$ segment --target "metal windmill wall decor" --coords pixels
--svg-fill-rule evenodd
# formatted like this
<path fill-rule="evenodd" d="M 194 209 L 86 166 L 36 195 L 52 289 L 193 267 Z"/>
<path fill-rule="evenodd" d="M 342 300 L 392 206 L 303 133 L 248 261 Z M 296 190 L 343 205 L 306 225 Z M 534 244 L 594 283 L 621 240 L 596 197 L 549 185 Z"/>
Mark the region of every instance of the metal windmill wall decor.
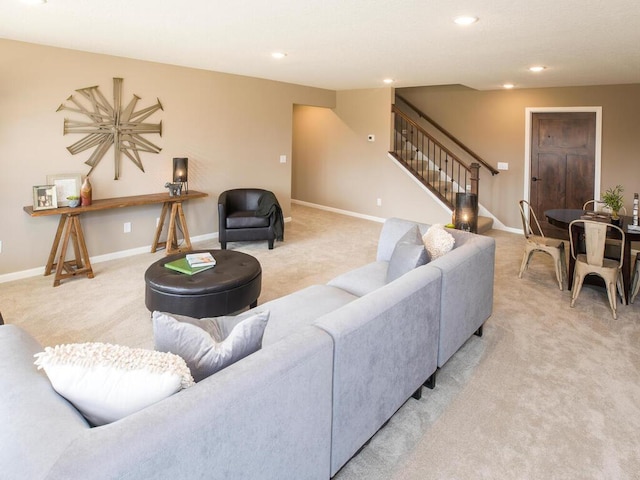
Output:
<path fill-rule="evenodd" d="M 90 157 L 85 163 L 91 167 L 88 177 L 113 144 L 114 148 L 114 179 L 118 180 L 120 173 L 121 154 L 125 155 L 144 173 L 144 169 L 139 152 L 159 153 L 161 148 L 144 138 L 144 134 L 158 134 L 162 137 L 162 123 L 147 123 L 143 121 L 159 110 L 164 110 L 158 98 L 155 105 L 135 111 L 139 97 L 135 94 L 126 107 L 122 108 L 122 78 L 113 78 L 113 106 L 108 101 L 97 86 L 83 88 L 76 90 L 90 105 L 88 107 L 72 95 L 66 100 L 74 105 L 72 106 L 61 104 L 56 111 L 65 110 L 85 115 L 90 121 L 79 121 L 64 119 L 64 134 L 70 133 L 87 134 L 82 139 L 66 148 L 73 155 L 95 147 Z"/>

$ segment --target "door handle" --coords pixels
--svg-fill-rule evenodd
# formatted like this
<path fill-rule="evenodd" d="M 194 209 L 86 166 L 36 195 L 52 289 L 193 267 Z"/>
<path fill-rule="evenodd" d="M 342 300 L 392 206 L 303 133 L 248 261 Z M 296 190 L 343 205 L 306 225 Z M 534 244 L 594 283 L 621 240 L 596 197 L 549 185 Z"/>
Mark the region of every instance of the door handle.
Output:
<path fill-rule="evenodd" d="M 532 176 L 532 180 L 533 182 L 540 181 L 542 180 L 538 178 L 534 176 L 533 178 Z"/>

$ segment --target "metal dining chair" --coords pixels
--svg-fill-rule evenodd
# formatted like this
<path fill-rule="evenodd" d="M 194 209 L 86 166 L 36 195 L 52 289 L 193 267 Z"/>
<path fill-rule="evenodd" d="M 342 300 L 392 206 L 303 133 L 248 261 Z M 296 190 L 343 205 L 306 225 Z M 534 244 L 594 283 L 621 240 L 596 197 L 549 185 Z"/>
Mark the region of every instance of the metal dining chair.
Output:
<path fill-rule="evenodd" d="M 609 223 L 581 219 L 572 221 L 569 226 L 569 232 L 572 256 L 575 261 L 575 265 L 572 290 L 571 308 L 574 306 L 582 287 L 585 277 L 590 274 L 598 275 L 604 280 L 609 302 L 615 320 L 617 316 L 617 292 L 622 297 L 622 304 L 626 304 L 624 289 L 624 281 L 622 275 L 623 253 L 621 248 L 618 258 L 605 258 L 605 251 L 607 234 L 615 230 L 624 244 L 625 235 L 623 229 Z M 582 235 L 586 253 L 576 253 L 574 245 L 574 238 L 577 234 Z"/>
<path fill-rule="evenodd" d="M 590 211 L 589 208 L 592 208 L 594 212 L 601 212 L 605 214 L 611 214 L 611 210 L 607 207 L 603 201 L 599 200 L 589 200 L 583 204 L 583 210 Z M 615 239 L 607 238 L 606 243 L 606 249 L 605 256 L 610 257 L 616 257 L 618 254 L 618 249 L 624 248 L 619 239 Z M 631 256 L 634 258 L 640 253 L 640 251 L 631 248 Z M 626 208 L 623 206 L 618 212 L 625 217 L 627 214 Z"/>
<path fill-rule="evenodd" d="M 533 252 L 542 252 L 552 256 L 554 263 L 556 276 L 560 290 L 563 290 L 567 272 L 564 242 L 562 240 L 545 237 L 535 214 L 529 203 L 525 200 L 520 200 L 519 205 L 524 233 L 526 240 L 525 249 L 518 277 L 521 278 L 527 268 Z M 535 225 L 535 230 L 531 227 Z"/>
<path fill-rule="evenodd" d="M 633 304 L 640 290 L 640 252 L 636 253 L 635 261 L 632 276 L 632 281 L 630 291 L 630 296 L 629 303 Z"/>

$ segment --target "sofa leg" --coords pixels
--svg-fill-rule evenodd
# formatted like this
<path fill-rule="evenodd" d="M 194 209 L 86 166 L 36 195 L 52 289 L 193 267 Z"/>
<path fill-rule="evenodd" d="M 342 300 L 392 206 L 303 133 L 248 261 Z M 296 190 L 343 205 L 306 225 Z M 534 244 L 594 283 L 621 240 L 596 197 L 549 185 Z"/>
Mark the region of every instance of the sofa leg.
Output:
<path fill-rule="evenodd" d="M 482 324 L 474 334 L 479 337 L 482 337 L 483 335 L 483 326 Z"/>
<path fill-rule="evenodd" d="M 422 396 L 422 387 L 421 385 L 412 395 L 412 397 L 417 400 L 420 400 Z"/>
<path fill-rule="evenodd" d="M 2 315 L 0 312 L 0 325 L 4 325 L 4 321 L 2 317 Z"/>
<path fill-rule="evenodd" d="M 227 243 L 225 242 L 220 242 L 221 244 L 221 249 L 224 250 L 227 248 Z"/>
<path fill-rule="evenodd" d="M 436 380 L 437 370 L 425 381 L 424 386 L 430 389 L 434 389 L 436 385 Z"/>
<path fill-rule="evenodd" d="M 274 239 L 269 239 L 268 242 L 268 247 L 270 250 L 274 248 Z"/>

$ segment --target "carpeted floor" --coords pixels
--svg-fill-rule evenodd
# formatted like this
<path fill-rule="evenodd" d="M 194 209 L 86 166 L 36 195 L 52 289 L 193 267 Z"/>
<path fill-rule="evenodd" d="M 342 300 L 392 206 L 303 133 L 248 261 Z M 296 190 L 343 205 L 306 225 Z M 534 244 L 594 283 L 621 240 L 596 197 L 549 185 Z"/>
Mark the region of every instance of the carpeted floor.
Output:
<path fill-rule="evenodd" d="M 640 479 L 640 302 L 627 306 L 619 305 L 618 319 L 613 321 L 604 290 L 585 286 L 575 308 L 569 308 L 570 292 L 558 290 L 550 258 L 537 253 L 522 280 L 517 277 L 523 249 L 523 236 L 493 230 L 489 234 L 497 241 L 494 313 L 485 325 L 483 338 L 472 337 L 439 372 L 435 390 L 423 389 L 422 400 L 409 399 L 383 429 L 334 477 L 339 480 L 376 479 Z M 164 253 L 160 252 L 95 264 L 95 279 L 72 279 L 53 289 L 51 277 L 37 277 L 0 284 L 0 310 L 6 322 L 21 325 L 46 346 L 67 342 L 100 341 L 152 348 L 149 313 L 144 306 L 144 270 Z M 269 252 L 265 243 L 231 243 L 230 247 L 256 256 L 263 266 L 263 288 L 260 304 L 314 283 L 324 283 L 338 274 L 374 260 L 380 224 L 296 205 L 292 206 L 292 221 L 286 224 L 285 241 Z M 216 240 L 194 245 L 198 248 L 220 248 Z"/>

